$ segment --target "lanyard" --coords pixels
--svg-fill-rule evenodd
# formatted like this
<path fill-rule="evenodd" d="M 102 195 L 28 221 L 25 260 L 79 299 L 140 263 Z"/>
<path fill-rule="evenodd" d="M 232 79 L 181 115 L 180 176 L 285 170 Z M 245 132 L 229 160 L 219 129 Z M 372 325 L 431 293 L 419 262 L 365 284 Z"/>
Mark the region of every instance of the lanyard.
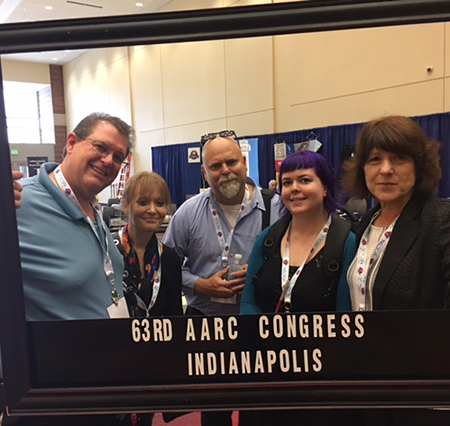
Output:
<path fill-rule="evenodd" d="M 159 262 L 158 270 L 155 271 L 152 278 L 150 282 L 153 282 L 152 293 L 151 299 L 148 308 L 139 295 L 135 292 L 136 297 L 138 306 L 142 309 L 146 311 L 148 317 L 149 317 L 149 313 L 155 304 L 159 293 L 161 282 L 161 270 L 163 246 L 159 240 L 157 243 Z M 119 229 L 119 238 L 122 243 L 122 237 L 124 228 Z"/>
<path fill-rule="evenodd" d="M 111 297 L 113 302 L 117 307 L 119 298 L 116 286 L 114 270 L 112 260 L 109 253 L 109 244 L 107 236 L 108 231 L 105 223 L 102 218 L 98 201 L 94 197 L 90 202 L 91 205 L 95 212 L 96 216 L 100 223 L 104 231 L 106 247 L 105 247 L 91 218 L 86 216 L 75 194 L 63 175 L 60 164 L 53 172 L 58 184 L 71 201 L 83 214 L 89 224 L 101 247 L 103 255 L 103 268 L 106 276 L 111 287 Z"/>
<path fill-rule="evenodd" d="M 377 244 L 373 253 L 368 262 L 367 261 L 367 246 L 370 235 L 372 224 L 380 212 L 377 212 L 373 217 L 369 225 L 366 229 L 361 239 L 356 258 L 356 262 L 358 278 L 358 310 L 362 311 L 366 310 L 367 281 L 372 269 L 384 251 L 392 233 L 396 220 L 388 227 Z"/>
<path fill-rule="evenodd" d="M 225 268 L 228 264 L 229 250 L 234 232 L 235 227 L 232 228 L 230 232 L 226 241 L 225 242 L 223 230 L 221 224 L 218 212 L 213 206 L 210 199 L 209 204 L 214 225 L 220 248 L 222 249 L 221 262 L 222 268 Z M 243 200 L 241 204 L 239 214 L 243 211 L 245 207 L 248 202 L 249 196 L 249 191 L 247 185 L 245 185 L 245 192 Z M 239 216 L 237 217 L 236 224 L 239 218 Z"/>
<path fill-rule="evenodd" d="M 295 286 L 297 280 L 303 269 L 307 259 L 301 264 L 293 275 L 289 282 L 289 236 L 292 221 L 287 228 L 287 235 L 283 258 L 281 275 L 282 293 L 276 307 L 275 313 L 279 311 L 283 302 L 287 312 L 289 312 L 291 308 L 291 302 L 292 292 Z M 328 232 L 331 222 L 331 216 L 330 214 L 325 225 L 316 238 L 312 248 L 310 254 L 314 253 L 318 246 L 322 243 Z"/>

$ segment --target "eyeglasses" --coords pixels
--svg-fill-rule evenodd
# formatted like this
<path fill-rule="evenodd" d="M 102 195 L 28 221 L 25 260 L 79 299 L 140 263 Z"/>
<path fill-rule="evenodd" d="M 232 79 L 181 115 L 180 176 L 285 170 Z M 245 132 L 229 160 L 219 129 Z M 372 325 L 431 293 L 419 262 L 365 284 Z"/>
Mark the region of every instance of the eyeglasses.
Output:
<path fill-rule="evenodd" d="M 99 141 L 92 139 L 88 137 L 82 138 L 88 141 L 92 146 L 95 152 L 102 156 L 104 158 L 112 154 L 113 162 L 117 165 L 122 166 L 127 166 L 129 163 L 125 161 L 126 157 L 121 153 L 115 152 L 111 149 L 105 144 Z"/>
<path fill-rule="evenodd" d="M 213 133 L 209 133 L 202 136 L 200 140 L 201 146 L 202 147 L 203 147 L 207 144 L 206 143 L 218 137 L 228 138 L 231 137 L 235 139 L 237 142 L 237 136 L 234 130 L 224 130 L 222 131 Z"/>

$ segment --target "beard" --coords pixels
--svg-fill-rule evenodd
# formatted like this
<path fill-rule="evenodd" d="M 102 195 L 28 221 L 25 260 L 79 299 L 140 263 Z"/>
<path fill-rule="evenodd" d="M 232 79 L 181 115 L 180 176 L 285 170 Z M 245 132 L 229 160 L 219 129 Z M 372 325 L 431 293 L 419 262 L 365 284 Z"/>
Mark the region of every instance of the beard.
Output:
<path fill-rule="evenodd" d="M 238 180 L 236 175 L 232 173 L 226 178 L 221 178 L 219 181 L 219 189 L 221 194 L 227 199 L 231 199 L 238 195 L 241 189 L 242 185 Z"/>

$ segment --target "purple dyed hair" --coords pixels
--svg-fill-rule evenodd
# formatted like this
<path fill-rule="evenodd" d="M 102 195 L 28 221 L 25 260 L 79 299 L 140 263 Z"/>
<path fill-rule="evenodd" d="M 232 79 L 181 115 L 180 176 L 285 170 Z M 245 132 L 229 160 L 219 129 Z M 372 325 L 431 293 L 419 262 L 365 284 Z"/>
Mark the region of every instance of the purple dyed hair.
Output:
<path fill-rule="evenodd" d="M 330 163 L 321 155 L 311 151 L 301 150 L 287 156 L 280 166 L 280 178 L 279 180 L 281 188 L 283 174 L 289 172 L 300 169 L 313 169 L 321 181 L 323 185 L 327 190 L 327 195 L 324 199 L 324 207 L 329 214 L 333 213 L 341 206 L 339 202 L 338 192 L 335 178 L 334 171 Z M 279 208 L 280 210 L 280 216 L 284 218 L 289 218 L 291 214 L 280 198 Z"/>

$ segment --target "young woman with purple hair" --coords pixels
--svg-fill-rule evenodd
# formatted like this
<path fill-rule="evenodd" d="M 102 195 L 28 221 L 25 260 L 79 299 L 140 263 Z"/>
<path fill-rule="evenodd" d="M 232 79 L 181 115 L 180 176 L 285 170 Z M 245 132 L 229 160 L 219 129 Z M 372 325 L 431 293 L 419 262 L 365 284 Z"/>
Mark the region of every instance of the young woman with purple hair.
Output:
<path fill-rule="evenodd" d="M 339 206 L 336 184 L 332 167 L 321 155 L 308 151 L 299 151 L 288 156 L 283 162 L 280 169 L 281 204 L 280 208 L 281 220 L 265 230 L 257 239 L 250 258 L 246 280 L 241 303 L 241 314 L 280 312 L 308 312 L 344 310 L 352 311 L 349 290 L 346 278 L 347 270 L 355 254 L 355 235 L 350 231 L 343 247 L 342 259 L 336 267 L 340 269 L 337 277 L 330 278 L 323 267 L 325 246 L 334 243 L 327 238 L 339 226 L 338 222 L 343 220 L 333 215 Z M 272 227 L 277 230 L 276 235 L 271 231 Z M 268 256 L 269 245 L 272 254 Z"/>
<path fill-rule="evenodd" d="M 281 196 L 280 207 L 281 219 L 263 232 L 258 238 L 252 251 L 241 301 L 241 314 L 254 314 L 286 312 L 351 311 L 351 304 L 346 275 L 356 251 L 354 234 L 350 230 L 350 224 L 334 214 L 339 206 L 336 185 L 333 171 L 329 163 L 319 154 L 308 151 L 300 151 L 288 156 L 283 162 L 280 169 L 280 178 Z M 361 413 L 356 410 L 275 410 L 271 411 L 241 411 L 239 421 L 241 426 L 278 426 L 357 425 L 362 424 Z M 340 250 L 339 260 L 331 265 L 328 261 L 330 248 L 326 249 L 330 244 L 334 246 L 332 251 Z M 336 268 L 332 277 L 326 271 L 327 267 Z"/>

